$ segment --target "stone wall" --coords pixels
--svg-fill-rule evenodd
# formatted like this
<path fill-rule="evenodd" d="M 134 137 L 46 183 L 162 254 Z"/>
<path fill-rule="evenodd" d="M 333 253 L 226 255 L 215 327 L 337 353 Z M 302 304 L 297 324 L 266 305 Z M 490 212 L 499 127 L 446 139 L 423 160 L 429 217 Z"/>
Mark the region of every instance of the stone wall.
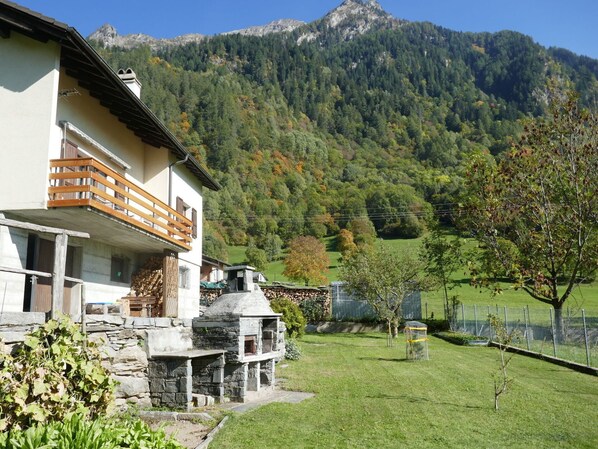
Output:
<path fill-rule="evenodd" d="M 148 407 L 152 405 L 149 380 L 149 366 L 148 355 L 155 351 L 161 340 L 152 339 L 152 334 L 170 333 L 172 340 L 191 343 L 191 320 L 183 320 L 168 318 L 143 318 L 123 317 L 112 315 L 88 315 L 86 319 L 89 339 L 100 343 L 103 356 L 103 364 L 112 374 L 114 379 L 118 381 L 116 392 L 116 406 L 123 406 L 128 403 L 141 407 Z M 4 351 L 11 351 L 14 345 L 22 343 L 26 334 L 45 323 L 45 313 L 5 313 L 0 316 L 0 336 L 4 343 Z M 188 335 L 187 339 L 182 337 Z"/>

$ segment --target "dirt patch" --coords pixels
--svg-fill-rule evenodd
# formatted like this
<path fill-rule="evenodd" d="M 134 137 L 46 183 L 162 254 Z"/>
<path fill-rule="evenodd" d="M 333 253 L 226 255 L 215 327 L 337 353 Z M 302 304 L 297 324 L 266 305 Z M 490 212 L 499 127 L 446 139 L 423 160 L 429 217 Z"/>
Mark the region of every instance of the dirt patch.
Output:
<path fill-rule="evenodd" d="M 180 420 L 178 421 L 155 422 L 149 425 L 153 428 L 157 428 L 161 426 L 167 435 L 173 437 L 183 446 L 190 449 L 195 449 L 200 444 L 212 428 L 204 424 L 191 421 Z"/>
<path fill-rule="evenodd" d="M 146 416 L 142 418 L 154 430 L 162 428 L 167 436 L 172 437 L 185 447 L 191 449 L 195 449 L 200 443 L 204 441 L 206 437 L 213 428 L 217 422 L 216 420 L 205 421 L 201 419 L 196 419 L 192 418 L 186 419 L 174 418 L 168 412 L 161 418 L 154 415 L 150 417 Z"/>

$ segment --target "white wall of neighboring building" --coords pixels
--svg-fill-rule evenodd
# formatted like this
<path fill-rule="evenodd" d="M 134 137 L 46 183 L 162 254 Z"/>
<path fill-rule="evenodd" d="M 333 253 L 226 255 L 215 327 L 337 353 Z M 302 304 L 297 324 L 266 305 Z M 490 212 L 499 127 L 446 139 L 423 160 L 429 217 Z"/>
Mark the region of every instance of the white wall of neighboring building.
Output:
<path fill-rule="evenodd" d="M 38 209 L 46 206 L 49 168 L 48 156 L 51 143 L 57 136 L 52 126 L 56 121 L 56 107 L 58 91 L 60 47 L 55 42 L 41 43 L 14 32 L 8 38 L 0 39 L 0 63 L 3 67 L 0 71 L 0 134 L 2 143 L 0 149 L 0 210 Z M 19 194 L 15 195 L 15 185 L 19 185 Z"/>

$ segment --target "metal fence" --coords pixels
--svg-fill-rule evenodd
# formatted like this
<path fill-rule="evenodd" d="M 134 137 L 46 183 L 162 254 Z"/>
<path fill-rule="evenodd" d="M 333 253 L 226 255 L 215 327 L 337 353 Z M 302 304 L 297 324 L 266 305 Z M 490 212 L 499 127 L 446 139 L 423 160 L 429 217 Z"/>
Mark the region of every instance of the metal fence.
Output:
<path fill-rule="evenodd" d="M 514 332 L 515 338 L 513 344 L 527 350 L 598 368 L 598 317 L 588 317 L 583 309 L 577 310 L 563 309 L 563 329 L 559 333 L 553 308 L 532 308 L 528 306 L 519 308 L 494 306 L 472 306 L 460 304 L 454 308 L 451 327 L 455 330 L 489 338 L 493 337 L 488 318 L 490 314 L 498 316 L 504 323 L 508 332 Z"/>
<path fill-rule="evenodd" d="M 366 301 L 355 298 L 344 289 L 342 282 L 331 282 L 331 314 L 333 320 L 347 321 L 350 320 L 376 320 L 377 315 L 373 309 Z M 419 290 L 410 294 L 403 302 L 401 306 L 401 312 L 404 319 L 409 320 L 422 319 L 421 311 L 422 309 L 421 302 L 421 295 Z"/>

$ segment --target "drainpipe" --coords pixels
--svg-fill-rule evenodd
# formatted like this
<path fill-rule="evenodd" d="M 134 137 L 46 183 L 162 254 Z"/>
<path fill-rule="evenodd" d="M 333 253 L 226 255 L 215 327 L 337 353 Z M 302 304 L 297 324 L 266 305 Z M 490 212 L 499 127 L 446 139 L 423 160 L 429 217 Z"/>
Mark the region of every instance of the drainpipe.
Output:
<path fill-rule="evenodd" d="M 171 208 L 172 206 L 172 182 L 173 170 L 174 166 L 176 166 L 187 162 L 189 158 L 189 154 L 188 152 L 183 160 L 176 161 L 170 164 L 168 168 L 169 170 L 169 174 L 168 195 L 168 204 Z"/>

